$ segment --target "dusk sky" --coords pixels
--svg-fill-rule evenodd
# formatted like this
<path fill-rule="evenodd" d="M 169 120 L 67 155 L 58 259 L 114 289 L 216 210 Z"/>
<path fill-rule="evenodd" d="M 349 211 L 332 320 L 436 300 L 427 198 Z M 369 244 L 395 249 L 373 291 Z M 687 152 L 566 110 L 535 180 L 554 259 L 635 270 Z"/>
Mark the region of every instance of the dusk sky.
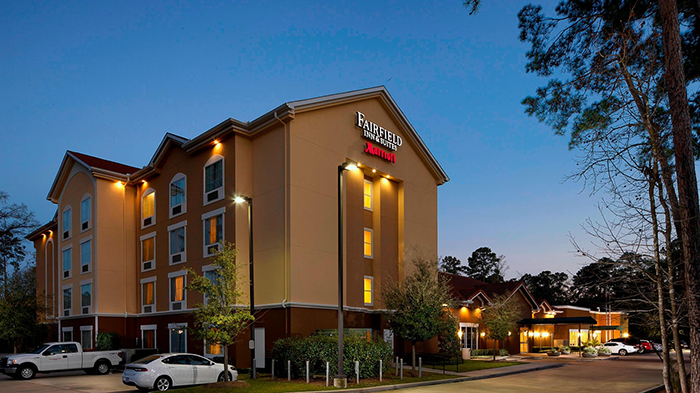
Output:
<path fill-rule="evenodd" d="M 192 138 L 230 117 L 249 122 L 284 102 L 376 86 L 384 84 L 452 180 L 439 189 L 439 255 L 453 255 L 465 262 L 474 250 L 485 245 L 506 256 L 509 266 L 506 278 L 547 270 L 575 273 L 588 260 L 574 256 L 570 233 L 582 245 L 593 248 L 581 226 L 587 218 L 597 218 L 600 195 L 590 196 L 582 184 L 563 181 L 575 168 L 576 152 L 567 150 L 568 137 L 556 136 L 551 129 L 526 115 L 520 101 L 547 81 L 525 72 L 527 45 L 518 41 L 517 14 L 527 1 L 485 1 L 477 14 L 470 16 L 460 0 L 443 1 L 286 2 L 246 1 L 219 3 L 118 1 L 82 2 L 5 2 L 0 17 L 0 190 L 10 193 L 11 202 L 26 203 L 43 224 L 52 218 L 56 207 L 45 198 L 67 149 L 139 167 L 146 165 L 166 132 Z"/>

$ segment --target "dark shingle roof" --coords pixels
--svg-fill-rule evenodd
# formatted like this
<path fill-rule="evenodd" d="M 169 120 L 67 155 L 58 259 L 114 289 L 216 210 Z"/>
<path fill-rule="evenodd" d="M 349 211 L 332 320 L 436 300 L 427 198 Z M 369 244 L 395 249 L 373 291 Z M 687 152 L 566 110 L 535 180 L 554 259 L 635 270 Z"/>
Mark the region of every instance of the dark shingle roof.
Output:
<path fill-rule="evenodd" d="M 111 161 L 88 155 L 72 151 L 68 152 L 73 155 L 80 160 L 91 167 L 93 167 L 113 172 L 124 174 L 133 174 L 140 169 L 127 165 Z"/>

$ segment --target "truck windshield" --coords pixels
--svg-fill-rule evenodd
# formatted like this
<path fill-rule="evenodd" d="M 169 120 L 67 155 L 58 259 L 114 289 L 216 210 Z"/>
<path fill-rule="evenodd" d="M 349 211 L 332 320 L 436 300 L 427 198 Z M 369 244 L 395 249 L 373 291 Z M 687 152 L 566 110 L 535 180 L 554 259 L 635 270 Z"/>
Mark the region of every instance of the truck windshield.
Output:
<path fill-rule="evenodd" d="M 43 344 L 38 347 L 29 352 L 29 353 L 34 354 L 38 354 L 45 350 L 45 349 L 49 347 L 49 345 L 47 344 Z"/>
<path fill-rule="evenodd" d="M 162 357 L 161 355 L 151 355 L 144 358 L 138 360 L 132 363 L 139 364 L 148 364 L 155 360 L 156 360 Z"/>

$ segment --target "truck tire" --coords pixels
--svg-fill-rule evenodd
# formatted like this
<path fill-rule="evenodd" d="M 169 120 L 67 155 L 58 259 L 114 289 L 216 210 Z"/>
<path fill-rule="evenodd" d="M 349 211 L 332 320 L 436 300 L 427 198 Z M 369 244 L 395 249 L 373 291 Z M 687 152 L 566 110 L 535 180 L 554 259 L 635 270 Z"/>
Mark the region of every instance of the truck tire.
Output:
<path fill-rule="evenodd" d="M 27 365 L 23 365 L 18 368 L 17 373 L 19 379 L 28 380 L 32 379 L 34 378 L 36 374 L 36 370 L 31 366 Z"/>
<path fill-rule="evenodd" d="M 94 373 L 98 375 L 104 375 L 108 374 L 110 370 L 110 366 L 109 362 L 102 360 L 100 360 L 95 364 L 94 369 Z"/>

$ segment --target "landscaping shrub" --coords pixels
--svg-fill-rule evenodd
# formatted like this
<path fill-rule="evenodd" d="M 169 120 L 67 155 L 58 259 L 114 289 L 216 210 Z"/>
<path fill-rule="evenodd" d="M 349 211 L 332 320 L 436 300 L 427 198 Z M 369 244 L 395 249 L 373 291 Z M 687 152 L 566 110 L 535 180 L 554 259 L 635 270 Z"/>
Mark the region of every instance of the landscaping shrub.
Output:
<path fill-rule="evenodd" d="M 96 345 L 95 350 L 115 350 L 121 348 L 120 342 L 120 338 L 117 333 L 113 333 L 99 332 L 96 338 Z"/>
<path fill-rule="evenodd" d="M 274 343 L 272 355 L 277 364 L 276 371 L 279 377 L 285 377 L 287 373 L 287 361 L 291 360 L 291 370 L 292 378 L 298 378 L 305 377 L 306 369 L 306 361 L 309 360 L 310 375 L 325 375 L 326 367 L 326 362 L 329 362 L 329 370 L 331 377 L 337 374 L 337 337 L 322 335 L 313 335 L 308 337 L 293 337 L 280 339 Z M 374 336 L 368 341 L 365 336 L 355 335 L 344 336 L 344 362 L 343 367 L 345 375 L 349 378 L 354 378 L 356 374 L 354 364 L 357 359 L 360 363 L 360 377 L 365 378 L 378 376 L 379 359 L 383 360 L 383 371 L 387 370 L 393 354 L 391 346 L 378 336 Z"/>
<path fill-rule="evenodd" d="M 492 349 L 472 349 L 471 352 L 471 356 L 493 356 L 494 350 Z M 505 349 L 500 349 L 498 353 L 498 356 L 508 356 L 509 354 L 507 350 Z"/>

